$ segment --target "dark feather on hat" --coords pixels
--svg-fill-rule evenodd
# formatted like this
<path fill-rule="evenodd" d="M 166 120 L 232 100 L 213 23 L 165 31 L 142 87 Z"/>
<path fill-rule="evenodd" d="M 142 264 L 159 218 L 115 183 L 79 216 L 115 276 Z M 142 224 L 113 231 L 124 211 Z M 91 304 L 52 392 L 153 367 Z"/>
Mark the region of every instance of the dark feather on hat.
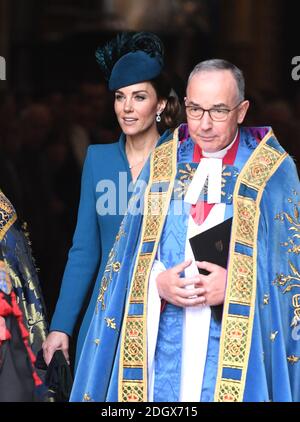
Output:
<path fill-rule="evenodd" d="M 161 40 L 155 34 L 148 32 L 140 32 L 136 33 L 122 32 L 109 42 L 103 47 L 98 47 L 95 53 L 97 63 L 98 63 L 106 79 L 109 79 L 112 69 L 116 62 L 124 55 L 130 52 L 133 52 L 141 50 L 148 54 L 152 57 L 156 57 L 162 64 L 163 62 L 164 49 Z"/>

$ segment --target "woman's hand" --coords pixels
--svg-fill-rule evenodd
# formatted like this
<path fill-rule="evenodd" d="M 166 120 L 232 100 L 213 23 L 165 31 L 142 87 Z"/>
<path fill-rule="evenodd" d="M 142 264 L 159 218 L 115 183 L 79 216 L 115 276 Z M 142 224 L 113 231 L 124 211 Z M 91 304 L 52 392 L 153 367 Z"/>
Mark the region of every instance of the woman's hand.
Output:
<path fill-rule="evenodd" d="M 62 350 L 68 364 L 70 364 L 69 355 L 69 338 L 67 334 L 62 332 L 56 331 L 52 331 L 47 337 L 42 346 L 44 359 L 46 364 L 49 365 L 50 362 L 56 350 Z"/>

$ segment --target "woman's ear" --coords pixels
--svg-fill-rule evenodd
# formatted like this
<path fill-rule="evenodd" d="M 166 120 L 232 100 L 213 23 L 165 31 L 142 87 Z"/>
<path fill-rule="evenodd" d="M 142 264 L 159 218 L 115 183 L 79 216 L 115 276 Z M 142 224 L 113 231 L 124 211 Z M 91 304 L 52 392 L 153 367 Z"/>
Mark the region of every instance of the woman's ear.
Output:
<path fill-rule="evenodd" d="M 161 100 L 158 102 L 157 111 L 159 114 L 163 113 L 164 110 L 167 104 L 167 100 L 166 99 L 162 99 L 164 100 Z"/>

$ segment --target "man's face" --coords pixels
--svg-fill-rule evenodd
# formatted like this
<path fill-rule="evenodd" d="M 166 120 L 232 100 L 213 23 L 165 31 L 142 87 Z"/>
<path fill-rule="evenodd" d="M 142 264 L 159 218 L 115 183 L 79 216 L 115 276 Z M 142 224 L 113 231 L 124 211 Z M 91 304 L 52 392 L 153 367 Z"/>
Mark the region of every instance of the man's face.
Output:
<path fill-rule="evenodd" d="M 200 146 L 203 151 L 208 152 L 216 152 L 223 149 L 232 142 L 236 133 L 238 124 L 242 123 L 246 114 L 249 105 L 249 101 L 244 101 L 237 107 L 239 103 L 237 83 L 229 70 L 213 70 L 211 71 L 204 71 L 197 73 L 193 76 L 188 84 L 187 89 L 186 105 L 205 109 L 226 110 L 230 110 L 225 121 L 216 121 L 212 120 L 208 112 L 205 112 L 201 119 L 195 119 L 187 116 L 187 119 L 190 135 L 194 142 Z"/>

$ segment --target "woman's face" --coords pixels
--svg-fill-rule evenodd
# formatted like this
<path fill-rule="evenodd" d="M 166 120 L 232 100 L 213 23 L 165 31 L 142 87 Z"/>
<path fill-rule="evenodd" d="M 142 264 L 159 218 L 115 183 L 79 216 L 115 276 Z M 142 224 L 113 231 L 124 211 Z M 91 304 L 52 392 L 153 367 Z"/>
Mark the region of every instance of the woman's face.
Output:
<path fill-rule="evenodd" d="M 163 110 L 163 101 L 159 101 L 155 90 L 150 82 L 143 82 L 121 88 L 115 92 L 115 97 L 114 108 L 120 126 L 125 135 L 133 136 L 141 134 L 153 129 L 156 128 L 156 113 Z"/>

